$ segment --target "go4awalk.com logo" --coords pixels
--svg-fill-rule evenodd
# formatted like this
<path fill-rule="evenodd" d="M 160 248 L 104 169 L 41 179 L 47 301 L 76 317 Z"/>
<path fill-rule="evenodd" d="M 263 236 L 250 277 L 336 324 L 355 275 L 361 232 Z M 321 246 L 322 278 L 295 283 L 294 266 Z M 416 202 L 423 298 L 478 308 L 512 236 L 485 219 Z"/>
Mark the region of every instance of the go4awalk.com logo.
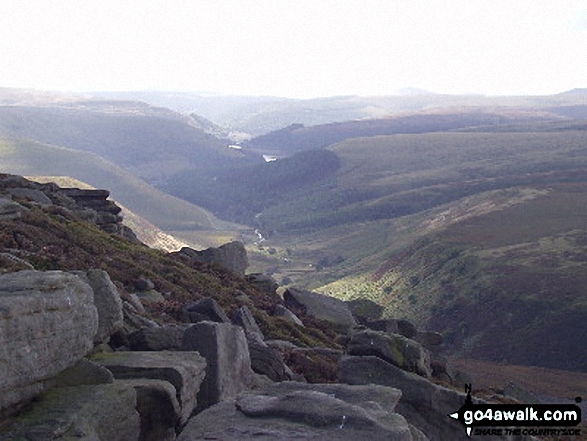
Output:
<path fill-rule="evenodd" d="M 465 389 L 467 396 L 465 404 L 457 411 L 447 416 L 459 421 L 465 426 L 467 436 L 476 435 L 528 435 L 571 436 L 580 434 L 580 429 L 575 427 L 581 422 L 581 409 L 578 405 L 568 404 L 474 404 L 471 397 L 471 386 L 466 384 Z M 581 398 L 576 398 L 577 403 L 581 402 Z"/>

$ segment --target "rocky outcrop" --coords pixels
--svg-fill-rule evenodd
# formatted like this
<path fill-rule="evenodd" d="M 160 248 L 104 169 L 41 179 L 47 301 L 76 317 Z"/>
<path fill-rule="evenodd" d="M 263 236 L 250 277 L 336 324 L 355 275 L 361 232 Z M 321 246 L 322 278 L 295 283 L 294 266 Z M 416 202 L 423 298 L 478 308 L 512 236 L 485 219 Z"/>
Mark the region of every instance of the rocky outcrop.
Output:
<path fill-rule="evenodd" d="M 41 435 L 46 439 L 134 439 L 142 441 L 173 441 L 184 425 L 188 425 L 180 436 L 195 440 L 204 429 L 206 436 L 237 434 L 240 440 L 262 433 L 277 440 L 296 435 L 310 439 L 426 439 L 394 411 L 400 393 L 370 389 L 369 397 L 343 385 L 301 385 L 287 381 L 268 386 L 267 381 L 282 382 L 296 377 L 284 363 L 281 353 L 264 342 L 263 335 L 248 306 L 236 311 L 233 324 L 212 298 L 203 299 L 194 310 L 206 318 L 213 317 L 221 322 L 204 321 L 192 326 L 161 326 L 137 314 L 125 312 L 126 326 L 140 326 L 137 331 L 126 334 L 126 345 L 136 351 L 102 352 L 83 358 L 96 344 L 109 341 L 111 334 L 120 335 L 125 307 L 107 273 L 97 270 L 74 273 L 25 271 L 0 277 L 0 323 L 12 334 L 15 329 L 33 329 L 33 335 L 25 332 L 16 347 L 10 338 L 0 347 L 14 365 L 1 376 L 3 408 L 23 404 L 43 390 L 47 391 L 30 410 L 31 418 L 19 418 L 0 435 L 8 440 Z M 343 357 L 342 352 L 324 348 L 296 348 L 287 350 L 304 358 L 327 357 L 334 366 L 340 360 L 340 380 L 350 382 L 393 384 L 407 391 L 396 410 L 423 430 L 429 432 L 447 423 L 445 416 L 427 422 L 429 407 L 416 406 L 432 383 L 398 382 L 399 373 L 411 370 L 425 376 L 430 374 L 423 346 L 403 336 L 365 329 L 352 331 L 348 338 L 348 352 L 362 357 Z M 57 358 L 41 362 L 51 368 L 44 371 L 37 369 L 46 350 Z M 349 368 L 347 360 L 370 365 Z M 441 398 L 429 406 L 449 407 Z M 430 338 L 434 344 L 436 335 L 419 333 L 420 338 Z M 34 352 L 17 353 L 22 344 Z M 262 383 L 254 377 L 253 371 L 266 377 Z M 15 374 L 18 369 L 27 377 L 26 382 Z M 327 300 L 319 299 L 318 306 L 331 305 Z M 309 301 L 305 309 L 315 310 L 316 305 Z M 22 364 L 34 365 L 34 369 L 22 370 Z M 250 391 L 264 383 L 262 391 Z M 232 419 L 220 425 L 220 417 Z M 389 376 L 396 377 L 396 383 L 390 383 Z M 36 320 L 27 323 L 29 314 Z M 383 360 L 395 363 L 400 369 Z"/>
<path fill-rule="evenodd" d="M 115 379 L 150 379 L 166 381 L 172 384 L 175 389 L 177 400 L 181 408 L 181 422 L 185 423 L 198 404 L 197 396 L 200 390 L 206 371 L 206 361 L 196 352 L 179 352 L 162 351 L 158 352 L 121 352 L 94 354 L 91 360 L 102 365 L 112 372 Z"/>
<path fill-rule="evenodd" d="M 392 334 L 369 330 L 362 330 L 352 334 L 348 343 L 348 353 L 351 355 L 357 355 L 361 356 L 370 355 L 376 356 L 406 371 L 414 372 L 425 377 L 430 377 L 432 373 L 429 354 L 420 343 L 398 334 Z"/>
<path fill-rule="evenodd" d="M 197 323 L 203 321 L 211 321 L 221 323 L 231 323 L 231 322 L 227 315 L 219 306 L 213 298 L 206 297 L 187 305 L 183 309 L 183 317 L 185 322 Z"/>
<path fill-rule="evenodd" d="M 10 198 L 4 197 L 0 197 L 0 219 L 18 219 L 24 212 L 28 211 L 28 209 L 14 201 Z"/>
<path fill-rule="evenodd" d="M 134 241 L 138 241 L 136 235 L 127 227 L 122 224 L 121 208 L 108 198 L 110 194 L 109 190 L 93 189 L 65 188 L 60 188 L 59 194 L 73 200 L 75 204 L 84 209 L 86 209 L 85 218 L 91 220 L 103 230 L 109 233 L 123 236 Z"/>
<path fill-rule="evenodd" d="M 238 241 L 233 241 L 216 248 L 210 248 L 200 251 L 187 247 L 182 248 L 177 253 L 195 262 L 199 262 L 219 266 L 228 270 L 237 275 L 244 277 L 246 269 L 248 266 L 248 257 L 243 243 Z"/>
<path fill-rule="evenodd" d="M 11 194 L 14 198 L 25 199 L 34 202 L 42 206 L 48 206 L 52 204 L 52 201 L 46 194 L 39 190 L 31 188 L 15 187 L 17 188 L 6 188 L 7 193 Z"/>
<path fill-rule="evenodd" d="M 30 181 L 20 176 L 0 174 L 0 218 L 16 218 L 29 209 L 16 202 L 23 201 L 36 204 L 42 207 L 59 206 L 80 219 L 94 223 L 103 230 L 109 233 L 119 235 L 135 242 L 139 242 L 132 230 L 122 224 L 121 209 L 116 203 L 109 199 L 109 190 L 69 188 L 61 188 L 53 183 L 42 184 Z"/>
<path fill-rule="evenodd" d="M 466 439 L 463 427 L 458 421 L 450 420 L 447 415 L 459 409 L 465 403 L 466 395 L 434 384 L 419 376 L 405 371 L 375 356 L 349 356 L 342 359 L 340 365 L 340 382 L 357 385 L 377 384 L 396 388 L 402 390 L 402 398 L 397 409 L 410 423 L 418 427 L 432 440 L 455 440 Z"/>
<path fill-rule="evenodd" d="M 23 403 L 37 394 L 44 388 L 43 382 L 76 363 L 93 348 L 98 325 L 98 314 L 93 302 L 94 294 L 90 286 L 74 275 L 59 271 L 42 272 L 27 270 L 0 276 L 0 410 L 16 404 Z"/>
<path fill-rule="evenodd" d="M 383 319 L 379 318 L 381 310 L 372 301 L 364 299 L 357 299 L 347 302 L 360 326 L 353 329 L 346 341 L 349 355 L 372 355 L 377 356 L 407 371 L 414 372 L 425 377 L 431 377 L 449 384 L 460 386 L 471 381 L 470 377 L 465 373 L 453 367 L 442 353 L 444 337 L 438 332 L 419 330 L 410 320 L 389 318 Z"/>
<path fill-rule="evenodd" d="M 299 326 L 304 326 L 302 321 L 291 311 L 285 307 L 281 305 L 277 305 L 274 310 L 274 316 L 282 317 L 291 322 Z"/>
<path fill-rule="evenodd" d="M 357 324 L 347 304 L 339 299 L 306 290 L 294 288 L 289 288 L 284 293 L 285 307 L 301 308 L 309 315 L 319 319 L 327 321 L 340 329 L 345 330 L 349 329 Z"/>
<path fill-rule="evenodd" d="M 38 400 L 31 409 L 20 414 L 13 422 L 0 429 L 0 439 L 19 441 L 24 439 L 55 440 L 64 441 L 73 439 L 85 441 L 106 440 L 111 441 L 174 441 L 182 422 L 182 408 L 177 398 L 176 388 L 168 381 L 142 378 L 123 380 L 113 380 L 112 373 L 107 369 L 85 360 L 58 376 L 53 387 Z"/>
<path fill-rule="evenodd" d="M 366 299 L 354 299 L 346 302 L 350 309 L 353 315 L 361 325 L 367 322 L 381 319 L 384 309 L 382 306 L 370 300 Z"/>
<path fill-rule="evenodd" d="M 75 274 L 91 287 L 93 291 L 93 301 L 98 313 L 98 329 L 94 338 L 95 343 L 107 342 L 110 336 L 123 327 L 123 319 L 122 302 L 116 286 L 112 282 L 109 276 L 104 270 L 92 269 L 85 272 L 75 272 Z"/>
<path fill-rule="evenodd" d="M 12 440 L 33 439 L 53 440 L 174 441 L 178 430 L 185 424 L 197 405 L 197 395 L 206 373 L 206 362 L 197 352 L 106 352 L 84 357 L 98 345 L 105 346 L 113 333 L 119 333 L 123 323 L 122 304 L 116 288 L 105 271 L 97 270 L 69 273 L 58 271 L 39 272 L 27 270 L 0 276 L 0 416 L 9 416 L 20 410 L 17 418 L 2 424 L 0 439 Z M 170 329 L 176 349 L 180 349 L 182 329 L 178 327 L 158 327 L 153 328 Z M 35 398 L 26 411 L 21 410 Z"/>
<path fill-rule="evenodd" d="M 167 325 L 155 327 L 144 327 L 128 335 L 128 344 L 131 350 L 136 351 L 154 351 L 173 350 L 177 351 L 181 350 L 183 342 L 183 334 L 186 328 L 176 325 Z"/>
<path fill-rule="evenodd" d="M 407 320 L 403 319 L 381 319 L 379 320 L 367 321 L 364 323 L 366 327 L 373 330 L 378 331 L 403 335 L 405 337 L 410 338 L 414 338 L 418 334 L 418 330 L 415 325 L 411 322 Z"/>
<path fill-rule="evenodd" d="M 74 273 L 25 271 L 0 277 L 0 416 L 14 419 L 0 421 L 0 439 L 172 441 L 182 432 L 179 439 L 331 439 L 342 440 L 369 439 L 426 440 L 418 426 L 433 439 L 457 439 L 464 433 L 459 423 L 455 433 L 446 414 L 460 407 L 462 394 L 439 387 L 425 378 L 431 376 L 455 382 L 457 377 L 438 351 L 442 343 L 442 335 L 418 330 L 408 320 L 381 320 L 380 309 L 367 301 L 350 303 L 358 320 L 354 320 L 348 305 L 330 297 L 292 288 L 283 295 L 287 307 L 277 306 L 276 283 L 270 276 L 248 275 L 250 286 L 215 267 L 212 272 L 230 281 L 238 308 L 231 322 L 215 300 L 216 293 L 196 288 L 177 298 L 168 288 L 170 282 L 147 266 L 120 275 L 117 281 L 126 287 L 121 302 L 117 288 L 103 270 L 86 270 Z M 32 219 L 40 223 L 46 214 L 62 226 L 78 226 L 76 220 L 87 219 L 105 229 L 120 222 L 118 210 L 103 191 L 59 190 L 54 185 L 29 184 L 20 177 L 0 177 L 0 217 L 5 225 L 11 217 L 24 224 Z M 208 264 L 227 266 L 244 276 L 244 266 L 238 243 L 220 248 L 226 252 L 224 265 L 210 252 Z M 6 269 L 21 268 L 22 237 L 12 239 L 20 248 L 2 250 L 1 261 Z M 299 345 L 324 344 L 347 345 L 346 351 L 331 348 L 299 347 L 284 341 L 264 342 L 263 330 L 267 336 L 295 339 Z M 187 321 L 198 321 L 197 325 L 172 325 L 165 321 L 181 319 L 181 307 Z M 343 381 L 365 385 L 295 383 L 291 381 Z M 268 316 L 270 312 L 286 316 L 299 326 Z M 192 291 L 196 299 L 205 293 L 211 297 L 186 305 Z M 145 293 L 159 301 L 154 304 L 138 298 Z M 184 264 L 191 254 L 186 250 L 181 260 Z M 355 327 L 357 321 L 375 329 Z M 193 263 L 194 267 L 208 270 L 207 265 Z M 306 330 L 293 311 L 305 320 Z M 392 385 L 399 389 L 365 384 Z M 222 305 L 229 300 L 222 291 Z M 95 265 L 107 267 L 106 259 Z M 312 318 L 330 322 L 330 327 Z M 113 274 L 122 268 L 112 267 Z"/>
<path fill-rule="evenodd" d="M 279 285 L 275 279 L 269 275 L 258 273 L 253 273 L 246 276 L 246 280 L 253 285 L 258 289 L 270 295 L 274 295 L 279 286 Z"/>
<path fill-rule="evenodd" d="M 198 395 L 198 409 L 203 409 L 219 402 L 233 398 L 240 393 L 254 385 L 254 379 L 247 342 L 243 329 L 233 324 L 209 322 L 202 322 L 192 326 L 185 331 L 183 339 L 183 351 L 196 351 L 207 360 L 206 376 Z"/>
<path fill-rule="evenodd" d="M 273 440 L 300 439 L 348 441 L 362 439 L 377 440 L 423 440 L 427 439 L 416 429 L 409 426 L 403 417 L 393 412 L 401 394 L 398 390 L 379 386 L 317 385 L 310 385 L 302 383 L 288 382 L 268 386 L 257 392 L 240 395 L 234 402 L 225 402 L 212 407 L 191 419 L 177 441 L 188 441 L 204 439 L 233 440 L 247 440 L 268 439 Z"/>

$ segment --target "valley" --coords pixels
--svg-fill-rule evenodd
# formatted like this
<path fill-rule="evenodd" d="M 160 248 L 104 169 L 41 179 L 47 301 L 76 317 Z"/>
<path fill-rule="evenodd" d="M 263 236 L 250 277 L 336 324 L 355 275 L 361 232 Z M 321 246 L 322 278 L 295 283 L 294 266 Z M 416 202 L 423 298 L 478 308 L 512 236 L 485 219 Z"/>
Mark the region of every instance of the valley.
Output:
<path fill-rule="evenodd" d="M 384 306 L 386 317 L 407 318 L 422 328 L 442 333 L 447 349 L 455 356 L 501 363 L 587 371 L 584 342 L 587 338 L 586 280 L 587 250 L 587 148 L 584 91 L 543 97 L 474 97 L 424 96 L 364 98 L 350 97 L 308 101 L 256 99 L 224 99 L 140 95 L 151 104 L 128 101 L 134 94 L 32 105 L 31 100 L 0 107 L 1 171 L 40 176 L 70 176 L 94 186 L 111 189 L 113 198 L 178 242 L 167 238 L 169 248 L 187 244 L 199 249 L 239 239 L 246 244 L 251 271 L 271 274 L 280 284 L 301 286 L 347 300 L 365 297 Z M 304 105 L 308 115 L 320 115 L 321 120 L 300 118 Z M 277 156 L 276 162 L 264 162 L 263 155 Z M 238 112 L 250 122 L 235 123 Z M 228 134 L 248 134 L 237 141 Z"/>
<path fill-rule="evenodd" d="M 0 441 L 274 441 L 297 440 L 344 441 L 587 441 L 587 1 L 469 1 L 203 1 L 32 1 L 0 0 L 0 333 Z"/>

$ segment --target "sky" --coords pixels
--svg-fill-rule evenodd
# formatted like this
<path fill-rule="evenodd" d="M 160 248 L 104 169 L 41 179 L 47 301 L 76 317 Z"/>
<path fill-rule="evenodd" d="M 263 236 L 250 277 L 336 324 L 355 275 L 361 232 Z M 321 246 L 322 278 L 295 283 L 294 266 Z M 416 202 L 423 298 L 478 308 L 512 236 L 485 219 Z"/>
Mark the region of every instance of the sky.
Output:
<path fill-rule="evenodd" d="M 62 91 L 174 90 L 235 95 L 257 95 L 302 98 L 348 95 L 388 95 L 404 88 L 417 88 L 440 93 L 476 93 L 490 95 L 540 95 L 587 87 L 587 1 L 578 0 L 193 0 L 0 0 L 0 86 Z"/>

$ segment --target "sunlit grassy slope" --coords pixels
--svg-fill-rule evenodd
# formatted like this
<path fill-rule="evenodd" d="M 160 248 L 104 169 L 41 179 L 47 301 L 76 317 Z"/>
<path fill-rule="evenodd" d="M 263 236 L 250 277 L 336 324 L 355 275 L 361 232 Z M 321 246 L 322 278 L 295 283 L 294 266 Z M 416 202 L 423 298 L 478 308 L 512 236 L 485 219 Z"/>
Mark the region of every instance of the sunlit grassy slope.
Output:
<path fill-rule="evenodd" d="M 217 219 L 207 211 L 185 201 L 166 194 L 156 189 L 119 167 L 94 154 L 31 141 L 2 139 L 0 143 L 0 172 L 34 176 L 69 176 L 80 180 L 98 188 L 109 189 L 112 197 L 135 213 L 149 221 L 164 231 L 179 231 L 190 232 L 191 244 L 195 246 L 206 246 L 217 245 L 217 235 L 234 237 L 237 226 Z"/>
<path fill-rule="evenodd" d="M 375 222 L 361 229 L 363 236 L 347 229 L 345 236 L 330 235 L 329 251 L 346 259 L 339 265 L 309 274 L 315 285 L 328 282 L 318 290 L 346 299 L 365 297 L 385 305 L 387 314 L 396 317 L 408 317 L 424 327 L 443 332 L 450 349 L 464 356 L 514 363 L 555 367 L 564 369 L 587 370 L 587 360 L 584 348 L 587 329 L 587 184 L 583 183 L 553 184 L 495 191 L 451 203 L 424 213 L 386 222 Z"/>

